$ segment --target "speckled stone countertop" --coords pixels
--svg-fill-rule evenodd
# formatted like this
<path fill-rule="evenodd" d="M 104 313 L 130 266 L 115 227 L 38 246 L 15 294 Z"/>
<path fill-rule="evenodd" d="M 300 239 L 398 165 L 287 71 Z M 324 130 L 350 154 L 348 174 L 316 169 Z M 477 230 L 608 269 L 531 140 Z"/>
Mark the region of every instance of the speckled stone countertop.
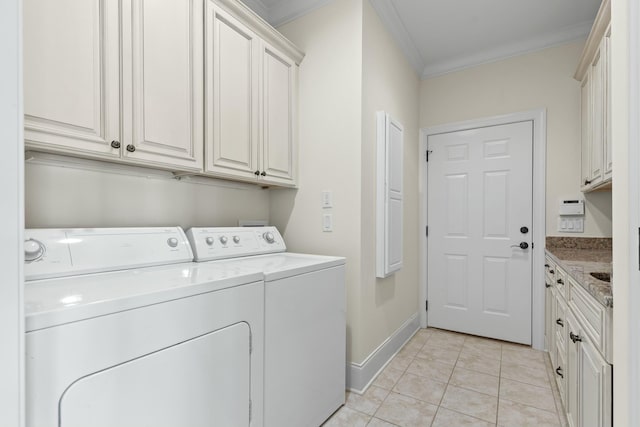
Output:
<path fill-rule="evenodd" d="M 577 282 L 599 302 L 606 307 L 613 307 L 612 284 L 597 279 L 591 276 L 590 272 L 603 272 L 611 274 L 612 270 L 611 264 L 612 260 L 611 239 L 581 238 L 561 238 L 547 237 L 546 253 Z"/>

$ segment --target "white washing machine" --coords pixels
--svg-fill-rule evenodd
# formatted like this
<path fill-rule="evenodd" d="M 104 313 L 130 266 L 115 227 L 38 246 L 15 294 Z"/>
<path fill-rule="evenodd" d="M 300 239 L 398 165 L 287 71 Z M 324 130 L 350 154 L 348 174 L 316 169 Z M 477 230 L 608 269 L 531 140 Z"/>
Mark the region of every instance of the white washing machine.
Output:
<path fill-rule="evenodd" d="M 234 228 L 193 228 L 187 231 L 197 262 L 210 261 L 202 264 L 231 266 L 261 270 L 264 274 L 265 290 L 265 402 L 264 420 L 266 427 L 317 427 L 345 402 L 346 342 L 345 258 L 290 253 L 286 252 L 286 246 L 276 227 Z"/>
<path fill-rule="evenodd" d="M 25 231 L 26 373 L 26 418 L 28 427 L 90 427 L 263 426 L 263 358 L 264 286 L 261 272 L 232 266 L 195 264 L 184 232 L 179 227 L 167 228 L 83 229 L 31 229 Z"/>

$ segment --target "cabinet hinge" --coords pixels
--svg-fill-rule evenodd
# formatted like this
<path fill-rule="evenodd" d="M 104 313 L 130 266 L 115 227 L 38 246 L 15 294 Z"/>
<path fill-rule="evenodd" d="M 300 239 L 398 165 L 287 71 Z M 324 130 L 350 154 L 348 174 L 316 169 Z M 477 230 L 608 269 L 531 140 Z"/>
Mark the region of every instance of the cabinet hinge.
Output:
<path fill-rule="evenodd" d="M 426 237 L 428 237 L 428 226 L 426 226 Z"/>
<path fill-rule="evenodd" d="M 426 300 L 425 303 L 425 311 L 428 311 L 428 300 Z"/>

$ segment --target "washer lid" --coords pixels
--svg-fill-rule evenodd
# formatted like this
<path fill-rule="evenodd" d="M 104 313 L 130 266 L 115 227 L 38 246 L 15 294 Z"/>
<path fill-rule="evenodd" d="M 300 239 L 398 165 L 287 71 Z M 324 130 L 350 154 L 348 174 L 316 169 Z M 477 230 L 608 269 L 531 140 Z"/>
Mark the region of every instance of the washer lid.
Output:
<path fill-rule="evenodd" d="M 264 278 L 260 271 L 244 267 L 206 264 L 185 263 L 179 264 L 112 272 L 41 280 L 26 282 L 24 294 L 26 317 L 26 330 L 31 331 L 157 303 L 260 281 Z"/>
<path fill-rule="evenodd" d="M 264 281 L 269 281 L 278 280 L 287 277 L 308 273 L 322 269 L 343 265 L 345 264 L 345 258 L 341 257 L 324 256 L 316 255 L 292 253 L 280 253 L 239 258 L 221 261 L 217 261 L 203 264 L 235 266 L 239 268 L 247 268 L 261 270 L 264 274 Z"/>

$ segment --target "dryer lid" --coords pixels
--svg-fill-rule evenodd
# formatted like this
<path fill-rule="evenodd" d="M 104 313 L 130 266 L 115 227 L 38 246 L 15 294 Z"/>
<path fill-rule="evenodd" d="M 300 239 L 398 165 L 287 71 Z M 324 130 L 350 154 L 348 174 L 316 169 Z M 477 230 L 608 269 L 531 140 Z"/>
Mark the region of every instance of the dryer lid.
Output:
<path fill-rule="evenodd" d="M 186 236 L 180 227 L 147 227 L 141 228 L 31 229 L 25 230 L 25 280 L 31 280 L 119 270 L 193 261 L 193 255 Z"/>

